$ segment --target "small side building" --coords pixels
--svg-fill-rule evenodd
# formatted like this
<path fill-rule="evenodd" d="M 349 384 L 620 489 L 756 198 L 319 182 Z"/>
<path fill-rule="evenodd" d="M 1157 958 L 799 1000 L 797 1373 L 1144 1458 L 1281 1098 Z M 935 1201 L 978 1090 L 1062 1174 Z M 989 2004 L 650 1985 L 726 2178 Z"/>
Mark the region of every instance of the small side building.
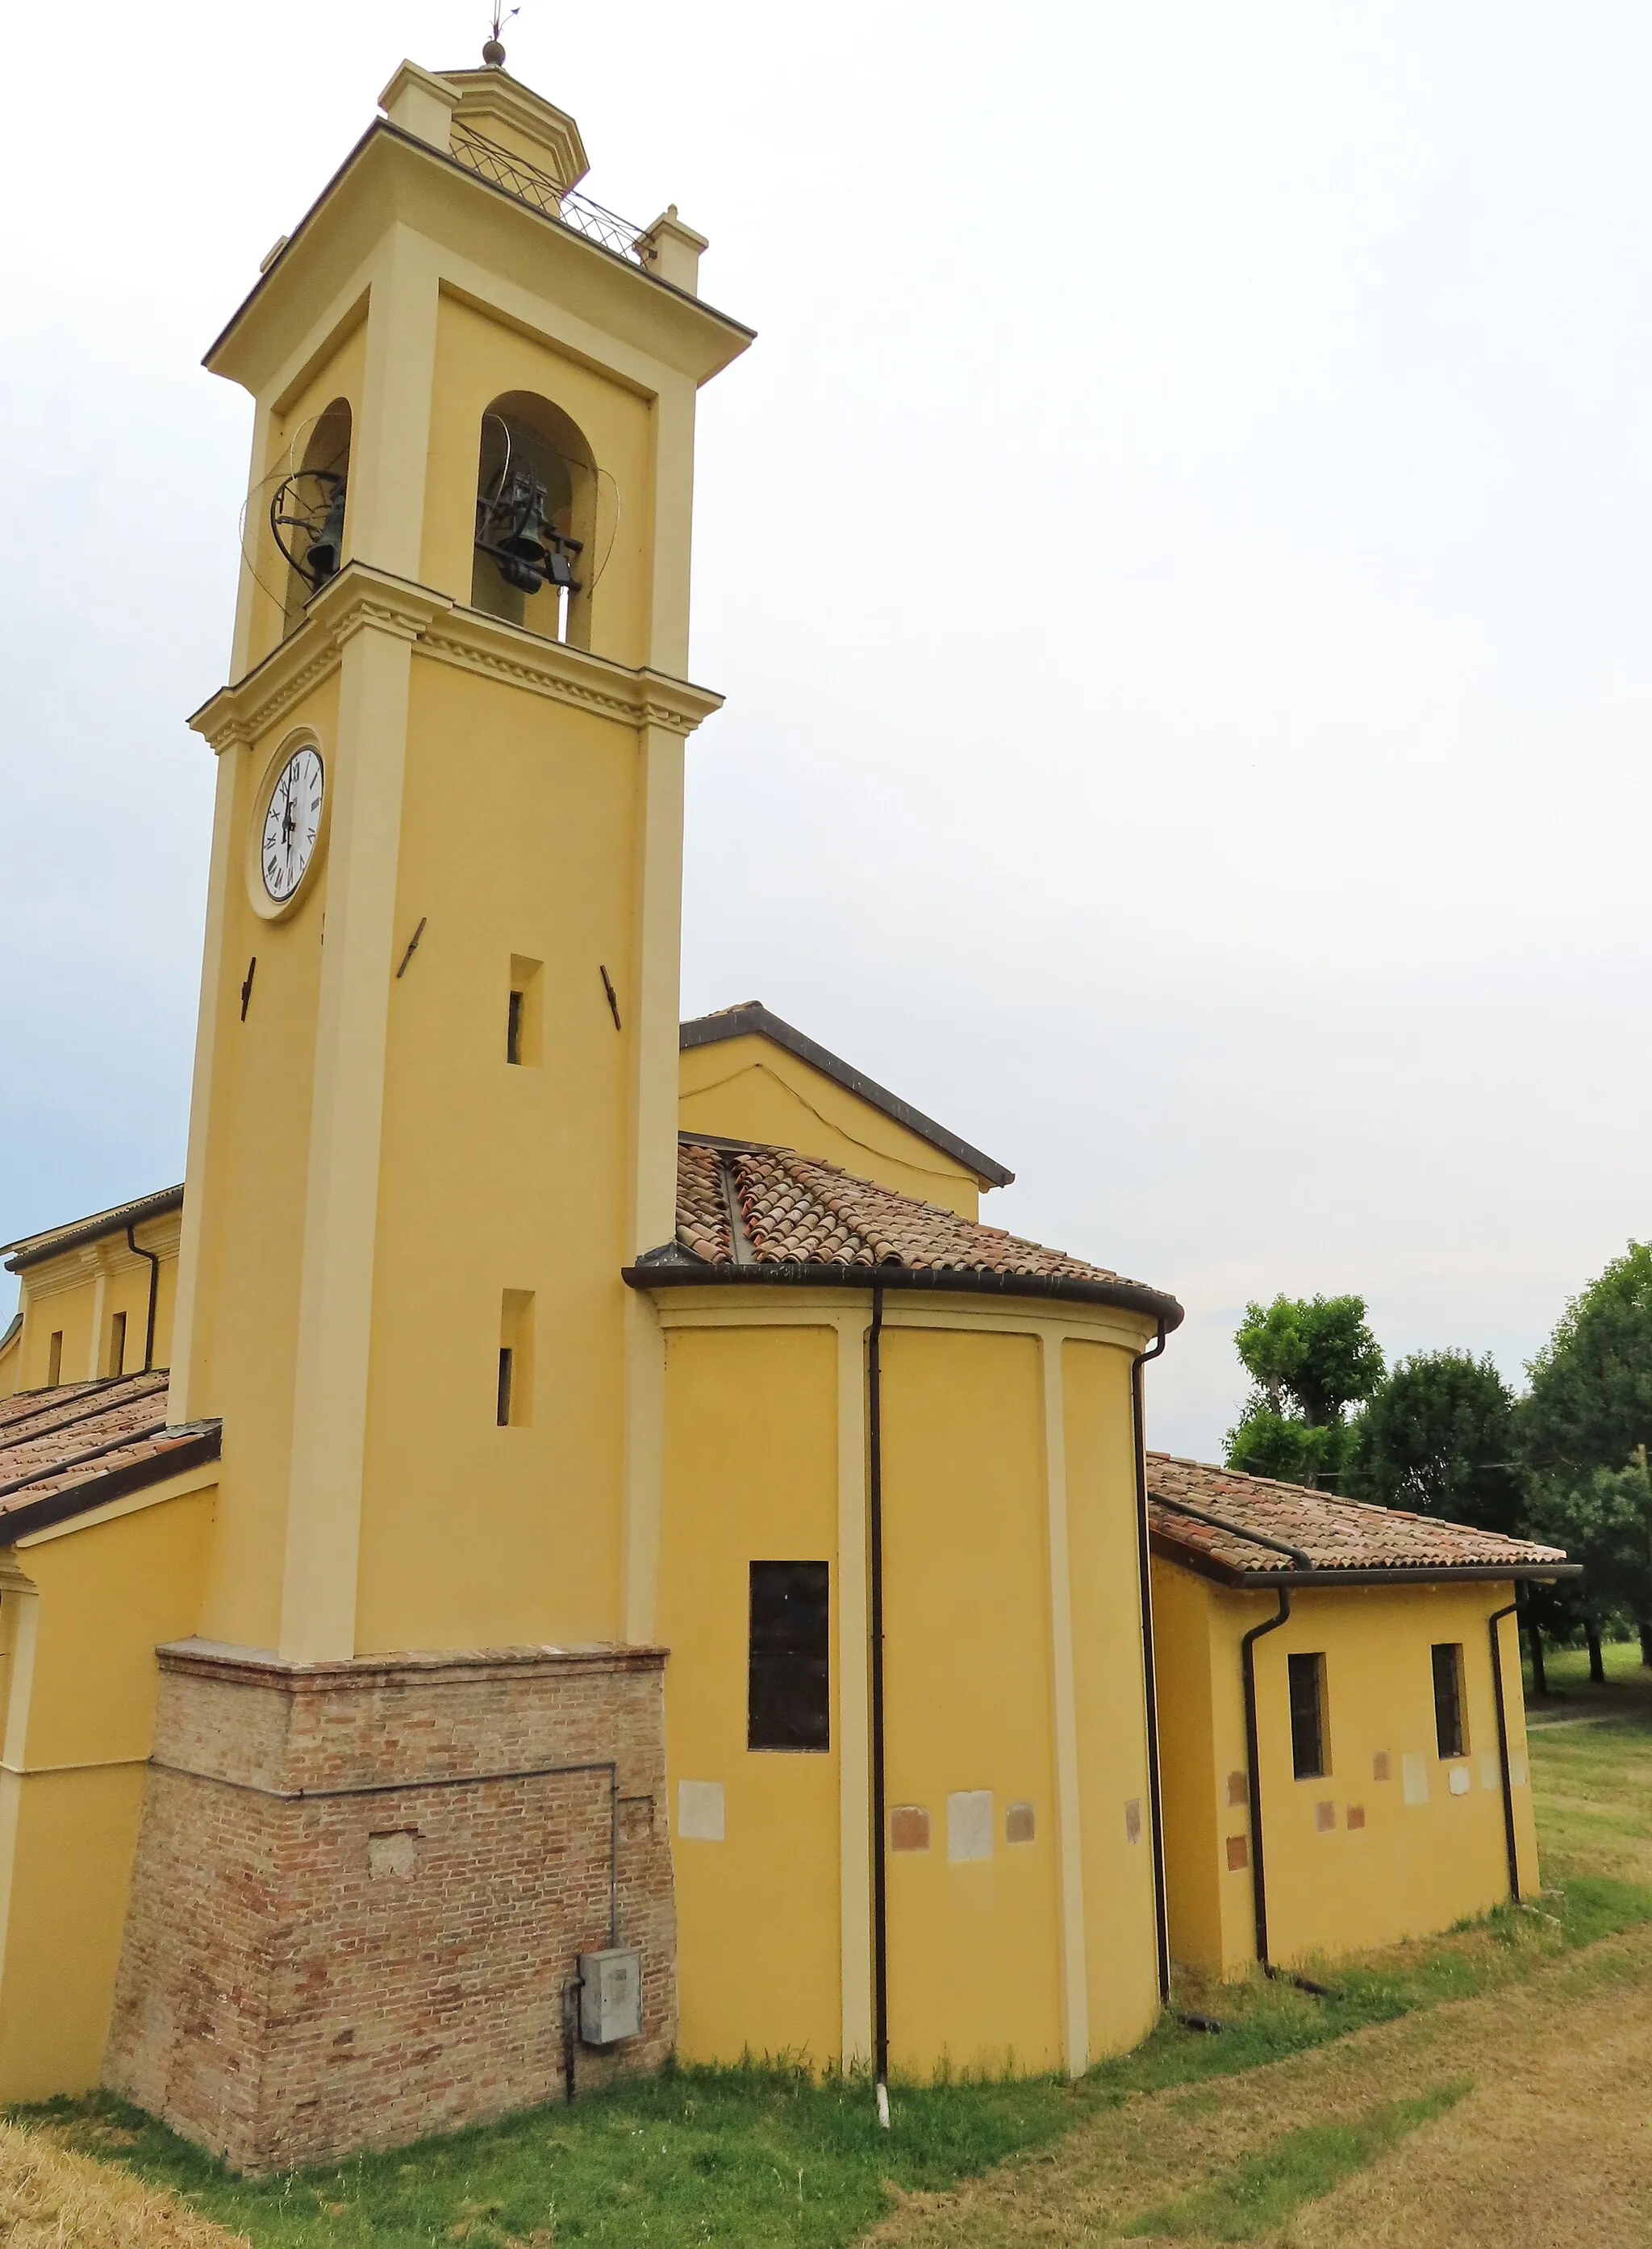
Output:
<path fill-rule="evenodd" d="M 1160 1455 L 1147 1455 L 1170 1944 L 1175 1960 L 1230 1978 L 1258 1961 L 1285 1966 L 1435 1932 L 1538 1888 L 1515 1605 L 1517 1585 L 1578 1574 L 1559 1550 Z"/>

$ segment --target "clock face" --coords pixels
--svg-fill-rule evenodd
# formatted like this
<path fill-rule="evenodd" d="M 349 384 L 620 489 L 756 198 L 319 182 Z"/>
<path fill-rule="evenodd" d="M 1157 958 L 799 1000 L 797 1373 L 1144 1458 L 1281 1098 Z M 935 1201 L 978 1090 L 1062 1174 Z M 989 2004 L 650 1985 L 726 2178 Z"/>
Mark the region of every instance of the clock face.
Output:
<path fill-rule="evenodd" d="M 278 775 L 265 817 L 259 854 L 259 867 L 264 887 L 272 901 L 280 905 L 293 898 L 312 863 L 320 827 L 324 789 L 324 767 L 317 749 L 306 746 L 296 750 Z"/>

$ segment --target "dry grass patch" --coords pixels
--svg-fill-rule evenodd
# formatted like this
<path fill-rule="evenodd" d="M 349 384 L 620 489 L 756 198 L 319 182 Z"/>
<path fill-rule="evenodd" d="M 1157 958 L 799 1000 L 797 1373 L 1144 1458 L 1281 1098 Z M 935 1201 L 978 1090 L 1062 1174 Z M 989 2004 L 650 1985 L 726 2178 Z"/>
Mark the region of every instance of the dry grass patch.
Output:
<path fill-rule="evenodd" d="M 1202 2087 L 1134 2096 L 1037 2158 L 1010 2163 L 953 2195 L 913 2197 L 871 2238 L 886 2249 L 1053 2249 L 1147 2239 L 1195 2248 L 1236 2239 L 1318 2249 L 1571 2249 L 1580 2238 L 1638 2242 L 1652 2237 L 1652 2140 L 1644 2088 L 1652 2081 L 1652 1932 L 1640 1931 L 1551 1964 L 1524 1984 L 1404 2017 L 1301 2055 Z M 1338 2186 L 1304 2137 L 1309 2126 L 1355 2145 L 1365 2168 Z M 1228 2219 L 1260 2174 L 1286 2180 L 1257 2227 L 1236 2229 Z M 1399 2107 L 1435 2097 L 1439 2112 L 1394 2131 Z"/>
<path fill-rule="evenodd" d="M 201 2218 L 169 2195 L 148 2189 L 127 2172 L 57 2146 L 47 2135 L 23 2132 L 0 2122 L 0 2240 L 10 2249 L 246 2249 L 245 2240 Z"/>

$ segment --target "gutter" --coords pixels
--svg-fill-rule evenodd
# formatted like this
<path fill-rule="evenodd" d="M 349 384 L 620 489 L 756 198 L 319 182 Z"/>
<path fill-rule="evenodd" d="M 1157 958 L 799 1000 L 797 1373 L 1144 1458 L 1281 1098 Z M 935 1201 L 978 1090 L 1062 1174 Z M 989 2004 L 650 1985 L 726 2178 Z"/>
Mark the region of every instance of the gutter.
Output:
<path fill-rule="evenodd" d="M 1488 1620 L 1489 1638 L 1499 1747 L 1500 1773 L 1511 1903 L 1521 1902 L 1517 1839 L 1512 1797 L 1507 1714 L 1504 1690 L 1500 1626 L 1503 1620 L 1518 1613 L 1518 1599 L 1493 1613 Z"/>
<path fill-rule="evenodd" d="M 1583 1575 L 1583 1565 L 1569 1562 L 1513 1562 L 1348 1567 L 1315 1565 L 1304 1557 L 1304 1567 L 1242 1570 L 1184 1546 L 1157 1530 L 1152 1533 L 1153 1551 L 1170 1561 L 1225 1588 L 1243 1591 L 1270 1591 L 1284 1585 L 1300 1589 L 1460 1583 L 1547 1583 L 1573 1579 Z M 1154 1497 L 1155 1507 L 1165 1503 Z"/>
<path fill-rule="evenodd" d="M 1142 1368 L 1146 1362 L 1163 1355 L 1167 1332 L 1161 1317 L 1153 1343 L 1132 1358 L 1131 1387 L 1138 1507 L 1138 1563 L 1154 1892 L 1154 1910 L 1160 2005 L 1169 2003 L 1171 1978 L 1151 1581 L 1149 1507 L 1146 1476 Z"/>
<path fill-rule="evenodd" d="M 127 1246 L 134 1255 L 148 1262 L 150 1268 L 148 1282 L 145 1351 L 142 1372 L 151 1372 L 153 1365 L 161 1258 L 159 1254 L 141 1248 L 135 1241 L 134 1222 L 129 1222 L 125 1229 Z M 124 1368 L 115 1370 L 116 1373 L 124 1372 Z"/>
<path fill-rule="evenodd" d="M 1093 1281 L 1075 1276 L 1002 1274 L 977 1269 L 919 1268 L 894 1264 L 845 1264 L 770 1260 L 747 1266 L 714 1265 L 675 1248 L 652 1253 L 621 1270 L 625 1285 L 644 1291 L 675 1287 L 759 1286 L 872 1290 L 876 1298 L 888 1290 L 1016 1297 L 1105 1305 L 1162 1323 L 1167 1334 L 1180 1325 L 1186 1314 L 1177 1299 L 1144 1284 L 1127 1281 Z"/>
<path fill-rule="evenodd" d="M 180 1441 L 159 1451 L 17 1508 L 0 1510 L 0 1544 L 10 1544 L 18 1539 L 97 1510 L 117 1498 L 217 1460 L 221 1453 L 221 1428 L 215 1424 L 180 1433 Z M 143 1441 L 140 1434 L 123 1441 L 129 1443 Z"/>
<path fill-rule="evenodd" d="M 1247 1631 L 1241 1642 L 1249 1795 L 1255 1940 L 1257 1962 L 1266 1970 L 1270 1969 L 1266 1902 L 1264 1852 L 1254 1655 L 1255 1641 L 1286 1624 L 1291 1614 L 1289 1586 L 1279 1585 L 1277 1614 Z"/>

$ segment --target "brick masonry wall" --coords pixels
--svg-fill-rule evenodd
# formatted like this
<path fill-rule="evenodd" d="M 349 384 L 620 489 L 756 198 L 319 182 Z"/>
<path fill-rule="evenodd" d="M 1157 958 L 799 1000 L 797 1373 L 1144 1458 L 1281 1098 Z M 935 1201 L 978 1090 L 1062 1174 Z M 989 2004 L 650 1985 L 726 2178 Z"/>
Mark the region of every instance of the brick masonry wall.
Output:
<path fill-rule="evenodd" d="M 392 2145 L 562 2095 L 561 1991 L 579 1953 L 609 1943 L 612 1785 L 607 1770 L 544 1772 L 545 1766 L 617 1765 L 618 1940 L 644 1950 L 644 2034 L 609 2053 L 578 2048 L 581 2083 L 664 2061 L 676 2038 L 675 1933 L 665 1795 L 661 1649 L 504 1651 L 298 1667 L 186 1642 L 163 1651 L 155 1742 L 105 2069 L 106 2083 L 239 2170 L 264 2172 Z"/>

